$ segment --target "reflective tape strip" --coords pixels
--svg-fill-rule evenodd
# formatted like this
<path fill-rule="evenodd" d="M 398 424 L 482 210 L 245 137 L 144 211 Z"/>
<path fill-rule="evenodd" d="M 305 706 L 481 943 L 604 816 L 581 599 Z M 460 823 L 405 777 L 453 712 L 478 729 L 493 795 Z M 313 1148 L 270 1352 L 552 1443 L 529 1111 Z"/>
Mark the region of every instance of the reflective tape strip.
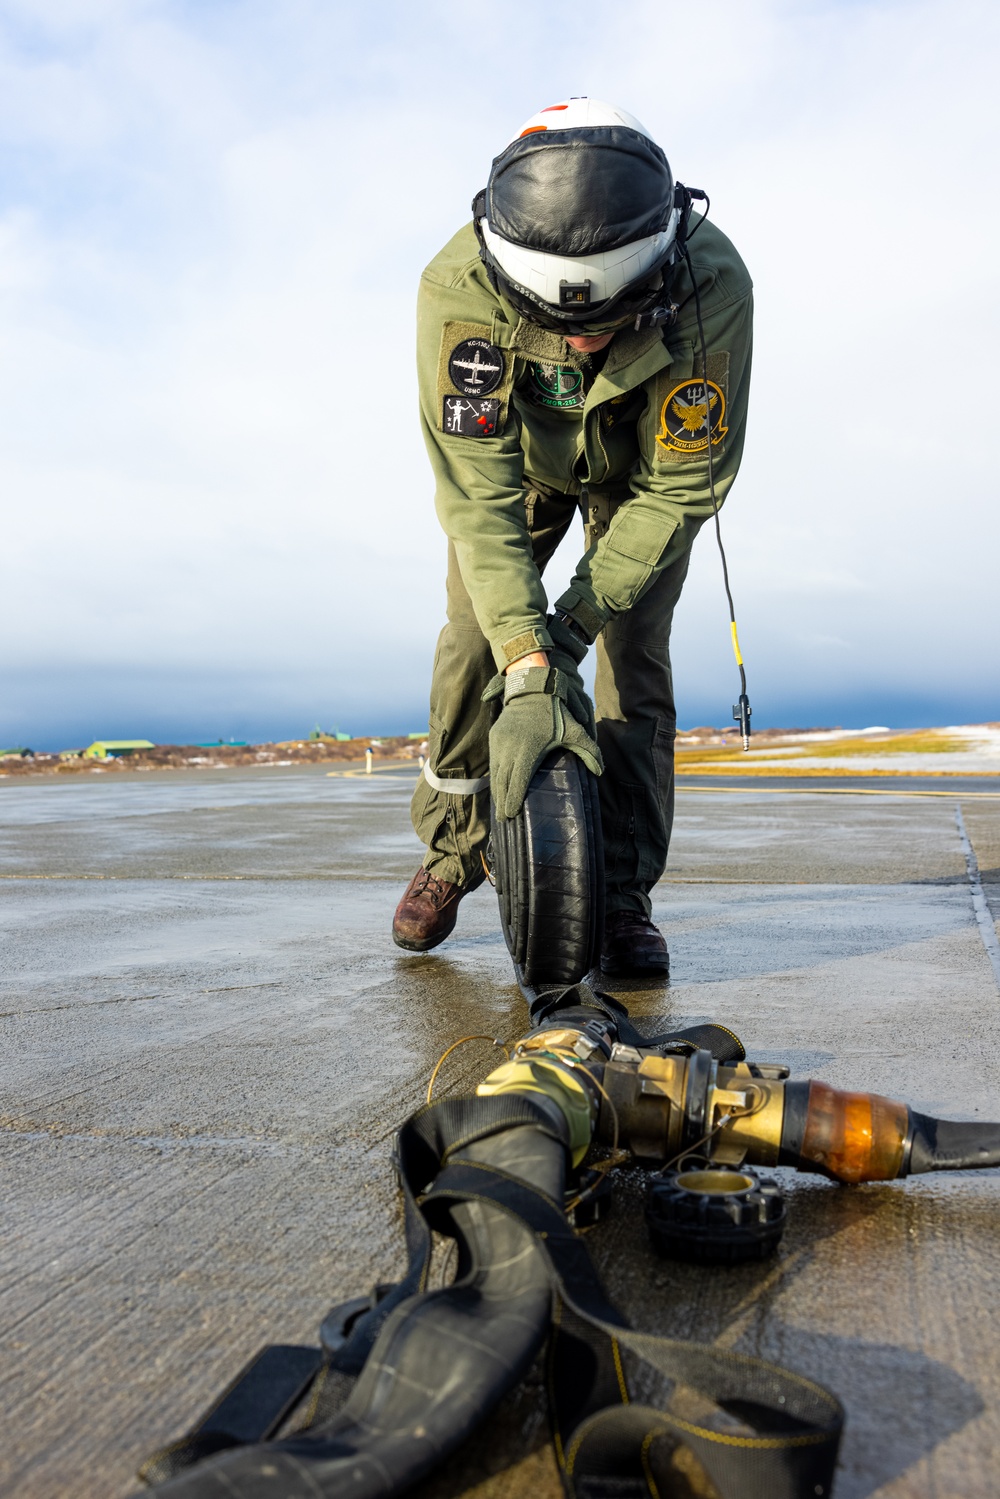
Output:
<path fill-rule="evenodd" d="M 429 762 L 425 762 L 423 769 L 423 775 L 428 784 L 435 790 L 458 796 L 470 796 L 485 789 L 489 784 L 489 776 L 473 779 L 443 779 L 434 774 L 430 768 Z"/>

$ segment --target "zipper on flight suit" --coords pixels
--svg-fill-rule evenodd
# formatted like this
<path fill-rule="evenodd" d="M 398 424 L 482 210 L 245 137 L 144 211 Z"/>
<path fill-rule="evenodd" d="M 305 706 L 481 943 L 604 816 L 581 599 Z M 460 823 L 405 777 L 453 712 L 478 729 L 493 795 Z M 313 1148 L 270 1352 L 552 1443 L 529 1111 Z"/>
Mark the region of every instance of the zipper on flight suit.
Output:
<path fill-rule="evenodd" d="M 605 470 L 604 481 L 607 485 L 611 480 L 611 466 L 610 457 L 603 443 L 601 435 L 601 425 L 600 418 L 601 406 L 597 405 L 589 415 L 593 418 L 594 429 L 597 445 L 604 460 Z"/>

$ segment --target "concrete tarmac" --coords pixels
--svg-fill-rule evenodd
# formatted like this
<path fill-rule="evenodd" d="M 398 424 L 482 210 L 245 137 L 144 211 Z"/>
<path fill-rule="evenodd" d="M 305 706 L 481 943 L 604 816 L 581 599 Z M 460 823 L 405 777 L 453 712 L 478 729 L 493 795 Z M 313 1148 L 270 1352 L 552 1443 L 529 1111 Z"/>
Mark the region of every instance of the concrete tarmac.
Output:
<path fill-rule="evenodd" d="M 407 820 L 413 769 L 351 777 L 307 767 L 38 779 L 0 787 L 3 1246 L 0 1252 L 0 1397 L 8 1417 L 0 1457 L 0 1491 L 24 1499 L 114 1499 L 136 1492 L 135 1469 L 149 1452 L 181 1433 L 264 1341 L 311 1342 L 328 1306 L 399 1273 L 403 1253 L 389 1150 L 394 1127 L 422 1101 L 433 1064 L 450 1041 L 475 1031 L 512 1039 L 527 1027 L 488 886 L 464 903 L 457 935 L 431 955 L 406 955 L 390 943 L 391 910 L 421 854 Z M 995 782 L 734 783 L 713 777 L 710 785 L 681 781 L 672 861 L 654 903 L 673 955 L 671 986 L 620 994 L 635 1015 L 719 1020 L 741 1035 L 750 1055 L 844 1087 L 876 1090 L 943 1117 L 999 1118 L 1000 979 L 993 922 L 1000 911 L 1000 801 Z M 992 1313 L 1000 1288 L 1000 1173 L 991 1170 L 852 1189 L 783 1171 L 790 1194 L 788 1231 L 775 1261 L 728 1271 L 677 1266 L 655 1257 L 646 1239 L 639 1174 L 622 1173 L 614 1213 L 587 1241 L 610 1294 L 637 1325 L 757 1354 L 814 1377 L 838 1393 L 849 1413 L 835 1499 L 975 1499 L 997 1492 L 995 1453 L 1000 1447 L 1000 1370 Z M 420 1496 L 554 1499 L 560 1494 L 537 1371 L 465 1450 L 415 1492 Z M 464 1048 L 442 1068 L 441 1089 L 469 1090 L 499 1056 L 481 1042 Z"/>

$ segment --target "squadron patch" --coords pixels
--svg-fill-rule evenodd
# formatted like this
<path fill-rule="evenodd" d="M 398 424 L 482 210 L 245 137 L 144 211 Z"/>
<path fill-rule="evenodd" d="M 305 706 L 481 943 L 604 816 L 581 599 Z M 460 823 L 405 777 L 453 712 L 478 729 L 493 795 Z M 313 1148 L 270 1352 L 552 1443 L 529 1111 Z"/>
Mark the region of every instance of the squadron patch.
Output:
<path fill-rule="evenodd" d="M 445 396 L 443 404 L 442 430 L 449 434 L 475 438 L 491 437 L 496 434 L 500 403 L 498 398 L 465 398 L 461 396 Z"/>
<path fill-rule="evenodd" d="M 456 390 L 467 396 L 486 396 L 496 389 L 504 376 L 504 358 L 501 350 L 484 338 L 469 338 L 459 343 L 452 351 L 448 360 L 448 374 Z"/>
<path fill-rule="evenodd" d="M 585 403 L 585 393 L 583 389 L 583 374 L 578 370 L 547 363 L 531 363 L 529 367 L 530 397 L 534 404 L 560 409 L 581 408 Z"/>
<path fill-rule="evenodd" d="M 708 380 L 708 401 L 706 402 L 705 381 L 695 378 L 677 385 L 667 395 L 660 412 L 660 428 L 656 440 L 667 449 L 688 454 L 707 451 L 710 434 L 713 447 L 720 442 L 728 430 L 723 424 L 726 407 L 725 396 L 721 387 L 712 380 Z"/>

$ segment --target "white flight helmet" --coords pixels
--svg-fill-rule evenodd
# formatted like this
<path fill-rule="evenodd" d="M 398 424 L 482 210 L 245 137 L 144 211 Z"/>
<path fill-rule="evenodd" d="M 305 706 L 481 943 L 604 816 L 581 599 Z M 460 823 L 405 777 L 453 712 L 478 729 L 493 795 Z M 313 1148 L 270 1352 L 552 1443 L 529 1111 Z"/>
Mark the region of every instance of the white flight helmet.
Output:
<path fill-rule="evenodd" d="M 546 130 L 556 130 L 587 126 L 625 126 L 651 139 L 649 131 L 634 115 L 605 102 L 582 95 L 545 108 L 530 117 L 519 129 L 508 144 L 530 133 Z"/>
<path fill-rule="evenodd" d="M 474 221 L 484 261 L 497 288 L 524 317 L 552 328 L 622 322 L 648 311 L 663 295 L 662 270 L 675 254 L 684 207 L 684 190 L 676 187 L 664 153 L 634 116 L 602 101 L 581 97 L 550 106 L 533 115 L 494 161 L 487 187 L 473 202 Z"/>

